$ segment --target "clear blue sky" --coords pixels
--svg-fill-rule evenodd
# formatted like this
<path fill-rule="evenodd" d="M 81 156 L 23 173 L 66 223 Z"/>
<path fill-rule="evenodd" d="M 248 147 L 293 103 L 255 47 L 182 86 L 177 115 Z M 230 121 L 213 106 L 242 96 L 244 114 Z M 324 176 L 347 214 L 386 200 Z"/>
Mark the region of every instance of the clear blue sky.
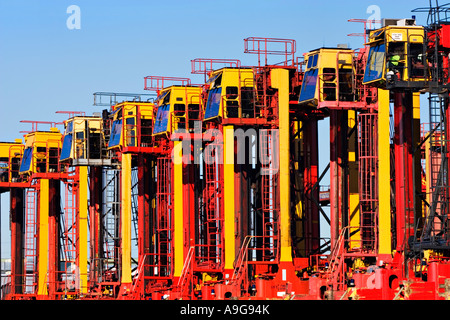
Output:
<path fill-rule="evenodd" d="M 353 48 L 362 47 L 362 38 L 348 37 L 350 33 L 362 32 L 363 24 L 347 22 L 351 18 L 369 19 L 367 8 L 371 5 L 379 6 L 382 18 L 410 18 L 414 8 L 428 6 L 428 0 L 393 1 L 379 0 L 360 0 L 346 1 L 318 0 L 314 1 L 294 0 L 166 0 L 162 1 L 146 0 L 0 0 L 0 141 L 12 141 L 23 136 L 18 132 L 31 129 L 29 124 L 20 124 L 19 120 L 62 121 L 65 115 L 55 114 L 57 110 L 84 111 L 88 114 L 102 109 L 93 106 L 93 92 L 101 91 L 144 93 L 144 77 L 148 75 L 191 77 L 194 83 L 199 83 L 203 80 L 202 76 L 190 74 L 190 60 L 196 58 L 229 58 L 240 59 L 243 65 L 256 65 L 258 60 L 255 55 L 244 54 L 244 38 L 252 36 L 288 38 L 297 40 L 297 55 L 322 46 L 335 46 L 339 43 L 346 43 Z M 9 247 L 7 195 L 2 195 L 2 257 L 9 257 Z M 81 30 L 69 30 L 65 24 L 70 15 L 66 11 L 70 5 L 78 5 L 81 11 Z M 426 15 L 417 15 L 418 23 L 425 23 Z"/>

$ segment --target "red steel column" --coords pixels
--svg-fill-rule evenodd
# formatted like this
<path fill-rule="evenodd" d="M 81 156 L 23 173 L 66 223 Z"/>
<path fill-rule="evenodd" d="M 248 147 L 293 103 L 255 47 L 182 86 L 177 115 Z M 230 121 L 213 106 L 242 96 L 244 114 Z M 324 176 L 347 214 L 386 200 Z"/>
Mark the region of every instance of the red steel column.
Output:
<path fill-rule="evenodd" d="M 414 201 L 412 171 L 413 170 L 412 163 L 412 116 L 413 108 L 411 92 L 404 93 L 394 92 L 394 127 L 395 133 L 394 137 L 395 179 L 396 222 L 396 251 L 403 252 L 407 243 L 408 237 L 414 234 Z"/>
<path fill-rule="evenodd" d="M 55 300 L 59 277 L 60 249 L 59 241 L 60 235 L 59 229 L 61 208 L 60 207 L 60 181 L 52 179 L 49 182 L 49 217 L 48 221 L 49 225 L 49 246 L 48 279 L 49 297 L 51 300 Z"/>
<path fill-rule="evenodd" d="M 310 120 L 303 122 L 304 146 L 304 179 L 303 183 L 305 192 L 307 193 L 305 199 L 305 219 L 306 223 L 305 227 L 306 241 L 306 254 L 308 255 L 319 249 L 320 245 L 320 234 L 319 209 L 316 203 L 311 199 L 315 198 L 319 202 L 319 188 L 311 189 L 317 183 L 318 177 L 318 131 L 317 120 L 311 118 Z"/>
<path fill-rule="evenodd" d="M 23 252 L 24 245 L 23 241 L 24 227 L 24 189 L 18 188 L 12 188 L 10 191 L 11 225 L 10 223 L 11 233 L 11 294 L 19 294 L 23 293 L 24 279 L 24 250 Z"/>
<path fill-rule="evenodd" d="M 183 240 L 184 247 L 184 251 L 183 256 L 185 260 L 189 252 L 190 247 L 194 247 L 195 243 L 195 219 L 196 207 L 195 203 L 197 199 L 195 195 L 195 184 L 200 182 L 196 180 L 195 169 L 195 165 L 192 160 L 190 164 L 183 164 L 183 219 L 184 229 L 183 233 L 184 241 Z"/>
<path fill-rule="evenodd" d="M 138 241 L 138 265 L 141 265 L 141 262 L 144 257 L 145 249 L 148 243 L 147 239 L 146 224 L 145 218 L 148 217 L 149 208 L 147 198 L 148 200 L 148 196 L 146 193 L 146 178 L 149 174 L 144 155 L 141 153 L 137 155 L 138 161 L 138 220 L 138 232 L 139 236 Z"/>
<path fill-rule="evenodd" d="M 90 227 L 90 275 L 89 277 L 90 287 L 93 287 L 98 281 L 101 270 L 101 264 L 100 260 L 103 256 L 103 246 L 101 226 L 102 206 L 102 178 L 103 172 L 102 167 L 95 166 L 91 166 L 89 172 L 89 192 L 90 196 L 89 203 Z"/>
<path fill-rule="evenodd" d="M 138 236 L 138 268 L 143 263 L 148 266 L 149 261 L 146 254 L 150 253 L 151 247 L 152 224 L 151 219 L 152 215 L 151 198 L 151 186 L 152 176 L 152 163 L 151 158 L 147 155 L 141 153 L 137 155 L 138 159 Z M 145 267 L 139 272 L 142 272 L 144 277 L 149 275 L 149 269 Z M 145 286 L 146 284 L 144 280 L 142 288 L 140 286 L 141 294 L 144 294 Z M 148 259 L 145 262 L 144 259 Z"/>
<path fill-rule="evenodd" d="M 343 168 L 344 157 L 347 152 L 343 147 L 343 141 L 347 138 L 348 126 L 348 120 L 347 113 L 343 111 L 333 110 L 330 113 L 330 230 L 331 248 L 333 248 L 338 239 L 341 229 L 345 226 L 343 221 L 345 204 L 346 202 L 344 189 L 344 185 Z"/>

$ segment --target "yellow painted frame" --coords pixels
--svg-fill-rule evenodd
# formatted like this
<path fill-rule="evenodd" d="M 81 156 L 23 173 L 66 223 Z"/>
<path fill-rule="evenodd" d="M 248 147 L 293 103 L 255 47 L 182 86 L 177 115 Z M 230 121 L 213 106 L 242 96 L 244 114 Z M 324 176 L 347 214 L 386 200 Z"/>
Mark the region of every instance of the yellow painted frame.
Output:
<path fill-rule="evenodd" d="M 174 86 L 176 85 L 162 89 L 159 94 L 160 96 L 166 93 L 166 92 L 170 92 L 170 96 L 169 103 L 170 106 L 168 116 L 167 130 L 152 134 L 155 136 L 166 135 L 174 132 L 178 129 L 179 116 L 175 115 L 174 108 L 174 104 L 184 104 L 186 109 L 187 105 L 192 104 L 199 104 L 199 113 L 202 109 L 202 101 L 201 97 L 202 93 L 202 88 L 195 86 Z M 160 106 L 158 101 L 157 109 Z"/>
<path fill-rule="evenodd" d="M 353 75 L 355 72 L 353 65 L 353 50 L 342 48 L 319 48 L 321 49 L 313 50 L 306 54 L 305 59 L 306 65 L 308 65 L 309 60 L 318 54 L 317 65 L 306 68 L 305 72 L 315 69 L 319 69 L 317 77 L 314 97 L 307 100 L 299 101 L 303 104 L 305 103 L 309 105 L 317 106 L 319 102 L 325 101 L 324 98 L 323 88 L 324 70 L 326 68 L 334 68 L 337 75 L 339 70 L 345 69 L 352 70 Z M 337 89 L 338 79 L 337 77 L 332 81 L 327 81 L 330 83 L 334 83 Z M 330 100 L 334 102 L 338 100 Z M 322 88 L 322 91 L 319 89 Z M 303 83 L 302 88 L 303 90 Z"/>
<path fill-rule="evenodd" d="M 50 131 L 39 131 L 28 133 L 25 137 L 25 150 L 28 148 L 33 148 L 32 157 L 29 170 L 18 172 L 21 174 L 26 174 L 37 173 L 37 168 L 36 163 L 38 158 L 50 159 L 48 152 L 49 148 L 53 148 L 62 149 L 62 135 L 58 128 L 51 128 Z M 46 148 L 47 152 L 38 152 L 37 149 L 41 147 Z"/>
<path fill-rule="evenodd" d="M 120 139 L 120 143 L 111 147 L 107 146 L 107 150 L 111 150 L 120 148 L 129 147 L 128 142 L 125 138 L 127 135 L 128 128 L 125 128 L 125 132 L 122 127 L 126 124 L 128 119 L 134 119 L 134 123 L 135 124 L 131 125 L 135 127 L 130 130 L 135 130 L 137 123 L 137 111 L 139 106 L 140 120 L 152 120 L 154 116 L 154 112 L 155 104 L 152 102 L 140 102 L 124 101 L 112 107 L 115 112 L 113 118 L 113 122 L 122 119 L 122 125 Z M 137 136 L 135 132 L 134 137 Z"/>
<path fill-rule="evenodd" d="M 211 72 L 210 79 L 222 73 L 222 77 L 220 85 L 215 86 L 212 82 L 213 88 L 220 87 L 224 88 L 229 87 L 238 87 L 238 96 L 234 99 L 227 99 L 226 94 L 226 90 L 222 89 L 220 100 L 219 111 L 217 116 L 206 118 L 203 120 L 209 120 L 217 118 L 227 118 L 225 110 L 224 101 L 229 100 L 240 101 L 241 97 L 241 88 L 245 87 L 248 88 L 252 88 L 256 91 L 256 85 L 254 81 L 254 74 L 253 69 L 247 68 L 222 68 Z"/>
<path fill-rule="evenodd" d="M 379 79 L 363 82 L 364 85 L 374 83 L 386 81 L 387 67 L 386 69 L 387 62 L 386 60 L 389 44 L 394 43 L 403 42 L 405 55 L 409 57 L 408 47 L 409 49 L 408 43 L 415 43 L 422 44 L 424 43 L 425 31 L 423 26 L 387 26 L 382 28 L 374 30 L 369 33 L 369 41 L 365 44 L 371 47 L 379 46 L 378 45 L 384 42 L 386 46 L 385 49 L 383 65 L 382 77 Z M 399 61 L 404 64 L 404 71 L 401 81 L 423 81 L 429 79 L 421 78 L 409 78 L 409 65 L 410 63 L 408 59 L 404 59 Z"/>
<path fill-rule="evenodd" d="M 94 129 L 94 132 L 100 133 L 104 138 L 103 123 L 103 119 L 100 117 L 78 116 L 68 119 L 65 123 L 66 130 L 64 133 L 64 139 L 67 134 L 72 134 L 72 143 L 69 157 L 65 159 L 62 159 L 62 161 L 72 160 L 76 160 L 80 158 L 75 150 L 78 145 L 82 144 L 82 150 L 87 150 L 87 146 L 86 143 L 87 139 L 85 135 L 82 142 L 76 142 L 76 134 L 80 132 L 86 133 L 86 121 L 88 121 L 88 126 L 90 130 Z M 72 123 L 72 131 L 68 132 L 67 129 L 69 123 Z"/>

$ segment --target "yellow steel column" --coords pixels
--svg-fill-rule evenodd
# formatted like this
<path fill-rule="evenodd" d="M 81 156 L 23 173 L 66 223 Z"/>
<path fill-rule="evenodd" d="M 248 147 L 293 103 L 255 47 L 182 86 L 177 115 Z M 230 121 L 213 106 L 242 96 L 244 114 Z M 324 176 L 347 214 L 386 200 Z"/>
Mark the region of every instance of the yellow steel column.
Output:
<path fill-rule="evenodd" d="M 79 188 L 78 201 L 79 205 L 78 220 L 78 243 L 77 247 L 78 251 L 78 265 L 79 271 L 80 289 L 82 293 L 87 293 L 87 263 L 88 259 L 87 255 L 88 247 L 88 226 L 87 222 L 88 208 L 88 202 L 87 198 L 88 192 L 88 168 L 85 166 L 79 166 Z"/>
<path fill-rule="evenodd" d="M 389 96 L 390 94 L 388 90 L 378 89 L 378 156 L 379 176 L 378 180 L 379 200 L 379 210 L 378 215 L 379 225 L 378 227 L 379 233 L 378 237 L 379 241 L 379 246 L 378 250 L 380 255 L 391 255 L 391 211 L 390 194 L 391 190 L 390 181 L 391 176 L 390 167 L 390 124 L 389 109 L 390 101 Z"/>
<path fill-rule="evenodd" d="M 131 202 L 131 161 L 132 155 L 127 153 L 122 154 L 121 187 L 121 229 L 122 251 L 122 260 L 121 258 L 122 269 L 121 280 L 122 284 L 132 282 L 131 273 Z"/>
<path fill-rule="evenodd" d="M 39 186 L 39 239 L 38 274 L 38 295 L 43 296 L 48 294 L 47 287 L 48 256 L 49 252 L 49 193 L 49 179 L 41 179 Z"/>
<path fill-rule="evenodd" d="M 224 153 L 224 162 L 223 166 L 224 170 L 224 230 L 225 245 L 224 247 L 225 253 L 225 270 L 233 270 L 233 264 L 236 257 L 235 254 L 235 195 L 234 168 L 234 129 L 232 125 L 223 126 L 223 133 L 224 143 L 223 147 Z"/>
<path fill-rule="evenodd" d="M 349 134 L 351 130 L 353 134 L 349 135 L 348 152 L 349 180 L 349 224 L 351 228 L 350 244 L 351 247 L 356 247 L 360 246 L 361 235 L 361 231 L 357 232 L 358 228 L 360 225 L 359 195 L 358 182 L 358 163 L 356 160 L 357 134 L 356 125 L 356 111 L 352 110 L 348 110 L 348 126 Z"/>
<path fill-rule="evenodd" d="M 290 137 L 289 114 L 289 72 L 285 69 L 273 69 L 271 72 L 271 83 L 272 87 L 278 89 L 279 127 L 279 175 L 280 209 L 280 247 L 281 249 L 280 262 L 288 262 L 292 261 L 291 246 L 291 241 L 290 208 L 290 164 L 289 160 L 290 154 Z"/>
<path fill-rule="evenodd" d="M 174 176 L 174 217 L 173 224 L 174 230 L 173 234 L 174 244 L 174 277 L 180 277 L 184 263 L 184 257 L 183 228 L 183 174 L 182 151 L 182 141 L 174 141 L 173 158 Z"/>

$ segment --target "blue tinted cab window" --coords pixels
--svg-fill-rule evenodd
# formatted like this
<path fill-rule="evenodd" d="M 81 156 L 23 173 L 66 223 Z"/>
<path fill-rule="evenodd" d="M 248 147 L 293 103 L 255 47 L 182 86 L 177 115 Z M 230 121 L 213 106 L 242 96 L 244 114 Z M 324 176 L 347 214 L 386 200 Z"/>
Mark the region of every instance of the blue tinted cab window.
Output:
<path fill-rule="evenodd" d="M 300 95 L 299 102 L 306 101 L 314 98 L 316 89 L 318 72 L 318 69 L 313 69 L 306 72 L 304 78 Z"/>
<path fill-rule="evenodd" d="M 72 142 L 72 134 L 67 134 L 64 138 L 63 146 L 61 151 L 60 160 L 64 160 L 69 158 L 70 157 Z"/>
<path fill-rule="evenodd" d="M 208 95 L 208 99 L 205 112 L 205 119 L 215 117 L 219 115 L 219 110 L 221 98 L 221 93 L 222 89 L 220 86 L 219 88 L 211 89 Z"/>
<path fill-rule="evenodd" d="M 25 149 L 24 153 L 20 167 L 19 172 L 23 172 L 31 170 L 30 169 L 31 162 L 32 156 L 32 147 L 28 147 L 30 148 Z"/>
<path fill-rule="evenodd" d="M 166 104 L 158 107 L 155 123 L 153 131 L 154 134 L 161 133 L 167 131 L 168 122 L 169 116 L 170 104 Z"/>
<path fill-rule="evenodd" d="M 385 45 L 384 43 L 377 46 L 372 47 L 369 52 L 368 63 L 367 63 L 363 81 L 365 83 L 382 79 L 385 57 Z"/>
<path fill-rule="evenodd" d="M 110 140 L 108 146 L 111 147 L 119 145 L 121 136 L 122 126 L 122 119 L 117 119 L 119 120 L 115 120 L 112 125 L 111 134 Z"/>

